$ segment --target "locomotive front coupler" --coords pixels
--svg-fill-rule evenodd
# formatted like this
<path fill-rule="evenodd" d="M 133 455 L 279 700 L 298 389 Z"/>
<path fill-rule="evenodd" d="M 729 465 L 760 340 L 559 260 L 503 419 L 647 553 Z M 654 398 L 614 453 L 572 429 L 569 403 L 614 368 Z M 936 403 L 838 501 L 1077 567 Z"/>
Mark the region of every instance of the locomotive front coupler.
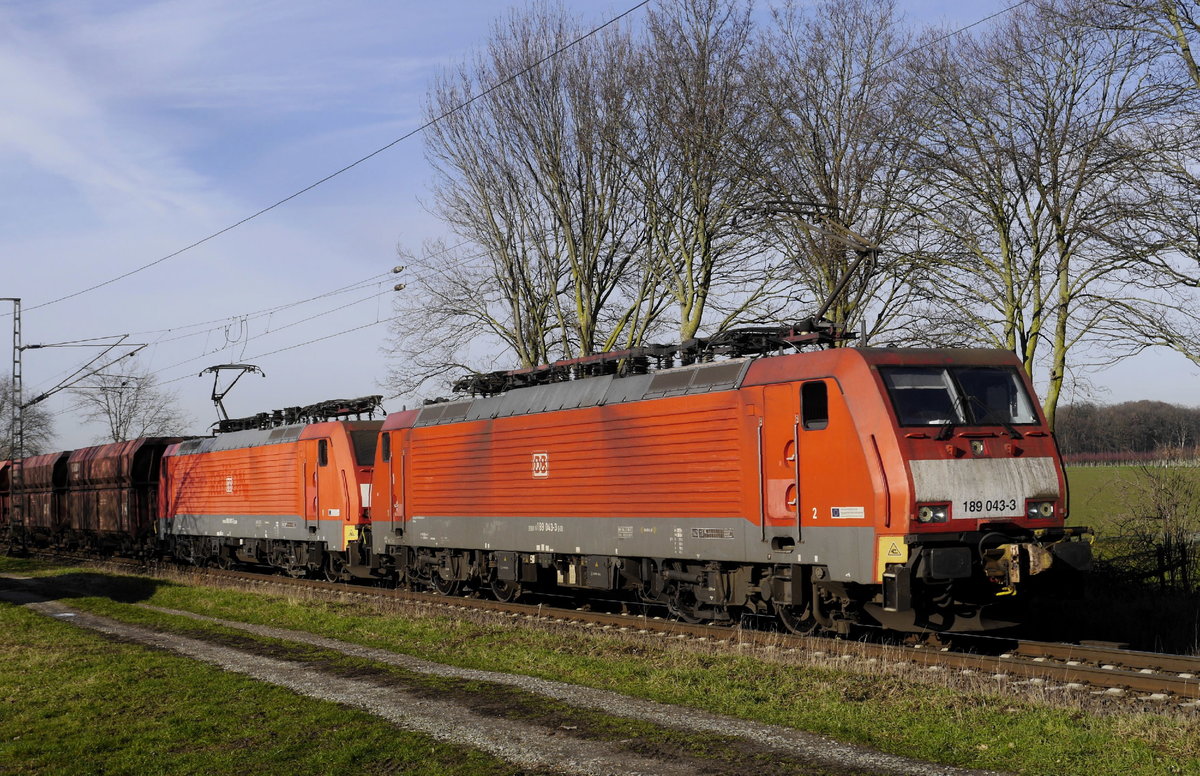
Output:
<path fill-rule="evenodd" d="M 908 567 L 916 577 L 926 581 L 940 581 L 970 578 L 980 567 L 984 576 L 1003 587 L 1006 593 L 1011 594 L 1018 584 L 1053 568 L 1077 572 L 1090 570 L 1092 561 L 1090 528 L 1064 527 L 1029 530 L 1006 524 L 984 525 L 984 530 L 937 534 L 911 534 L 905 538 L 910 547 L 910 559 Z"/>

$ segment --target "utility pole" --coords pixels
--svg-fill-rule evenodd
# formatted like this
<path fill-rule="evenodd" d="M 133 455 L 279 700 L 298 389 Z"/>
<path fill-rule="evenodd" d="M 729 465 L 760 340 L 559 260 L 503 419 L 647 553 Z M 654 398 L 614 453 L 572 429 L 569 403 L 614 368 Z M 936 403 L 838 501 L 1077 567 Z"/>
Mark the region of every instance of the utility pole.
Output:
<path fill-rule="evenodd" d="M 24 456 L 24 419 L 22 393 L 21 298 L 0 298 L 0 301 L 8 301 L 13 303 L 13 335 L 11 403 L 11 418 L 9 446 L 10 458 L 10 504 L 8 544 L 10 551 L 19 539 L 23 545 L 24 539 L 25 496 L 24 489 L 22 460 Z"/>

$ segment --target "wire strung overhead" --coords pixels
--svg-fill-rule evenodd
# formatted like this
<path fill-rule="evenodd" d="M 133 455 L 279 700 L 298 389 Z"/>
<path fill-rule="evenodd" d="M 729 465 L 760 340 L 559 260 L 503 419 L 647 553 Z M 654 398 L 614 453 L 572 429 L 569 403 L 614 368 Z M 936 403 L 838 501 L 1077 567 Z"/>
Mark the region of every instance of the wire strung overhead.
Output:
<path fill-rule="evenodd" d="M 162 257 L 104 281 L 68 294 L 25 308 L 28 312 L 66 301 L 105 287 L 162 264 L 237 228 L 289 202 L 368 161 L 436 124 L 445 118 L 465 108 L 514 81 L 648 4 L 651 0 L 641 0 L 632 7 L 565 44 L 523 69 L 483 90 L 423 124 L 337 170 L 230 225 Z"/>

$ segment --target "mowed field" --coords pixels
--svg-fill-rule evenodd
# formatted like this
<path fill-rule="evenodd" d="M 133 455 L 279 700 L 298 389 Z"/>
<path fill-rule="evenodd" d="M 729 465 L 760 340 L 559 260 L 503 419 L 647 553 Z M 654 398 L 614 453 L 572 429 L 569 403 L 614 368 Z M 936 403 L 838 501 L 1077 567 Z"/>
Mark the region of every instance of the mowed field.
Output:
<path fill-rule="evenodd" d="M 1098 537 L 1110 536 L 1119 532 L 1120 522 L 1126 517 L 1146 514 L 1147 492 L 1156 478 L 1165 482 L 1181 482 L 1195 488 L 1195 492 L 1200 493 L 1200 467 L 1190 466 L 1147 467 L 1143 466 L 1068 466 L 1067 473 L 1070 495 L 1069 525 L 1089 526 L 1097 530 Z M 1186 493 L 1177 492 L 1181 498 L 1186 498 Z"/>

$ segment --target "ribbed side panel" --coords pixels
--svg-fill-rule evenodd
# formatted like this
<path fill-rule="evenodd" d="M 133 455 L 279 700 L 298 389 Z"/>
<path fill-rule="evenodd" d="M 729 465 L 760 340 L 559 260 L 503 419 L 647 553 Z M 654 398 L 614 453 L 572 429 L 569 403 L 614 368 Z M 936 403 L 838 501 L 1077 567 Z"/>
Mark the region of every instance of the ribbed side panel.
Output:
<path fill-rule="evenodd" d="M 169 457 L 167 466 L 169 510 L 173 514 L 210 515 L 248 515 L 299 514 L 302 510 L 300 477 L 298 469 L 298 447 L 294 444 L 281 444 L 254 448 Z"/>
<path fill-rule="evenodd" d="M 409 455 L 409 510 L 411 515 L 552 516 L 726 517 L 743 514 L 744 434 L 739 431 L 739 404 L 735 392 L 576 410 L 540 415 L 453 424 L 414 430 Z M 534 460 L 540 455 L 546 476 L 535 476 Z"/>

